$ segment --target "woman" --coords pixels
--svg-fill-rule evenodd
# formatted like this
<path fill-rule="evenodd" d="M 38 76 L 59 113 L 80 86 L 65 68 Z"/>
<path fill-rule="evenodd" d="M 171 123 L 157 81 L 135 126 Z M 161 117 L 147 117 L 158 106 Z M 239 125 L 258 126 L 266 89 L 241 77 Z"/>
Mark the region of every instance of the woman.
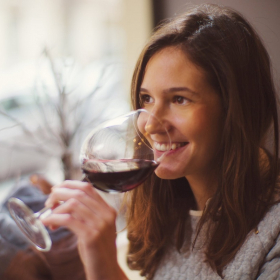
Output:
<path fill-rule="evenodd" d="M 237 13 L 229 9 L 213 5 L 202 5 L 160 27 L 151 38 L 139 58 L 132 81 L 132 101 L 135 109 L 144 107 L 159 117 L 167 128 L 172 140 L 172 149 L 156 170 L 156 174 L 141 186 L 127 194 L 129 251 L 128 262 L 132 269 L 138 269 L 148 279 L 276 279 L 280 278 L 278 271 L 280 267 L 280 245 L 278 241 L 280 228 L 277 179 L 278 175 L 278 129 L 276 95 L 271 74 L 269 57 L 260 39 L 248 22 Z M 88 279 L 127 279 L 119 267 L 116 260 L 114 213 L 88 184 L 75 182 L 66 182 L 54 189 L 47 204 L 62 200 L 67 202 L 56 208 L 53 214 L 44 220 L 45 225 L 66 226 L 77 234 L 80 253 Z M 268 132 L 273 132 L 273 143 L 270 154 L 264 147 Z M 164 142 L 160 135 L 155 136 L 156 146 Z"/>

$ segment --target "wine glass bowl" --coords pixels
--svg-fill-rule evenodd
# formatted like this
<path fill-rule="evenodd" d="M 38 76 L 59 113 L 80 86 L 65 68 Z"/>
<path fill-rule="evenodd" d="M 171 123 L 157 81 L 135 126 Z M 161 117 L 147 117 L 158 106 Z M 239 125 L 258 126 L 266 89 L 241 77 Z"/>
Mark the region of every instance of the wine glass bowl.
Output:
<path fill-rule="evenodd" d="M 159 134 L 164 135 L 165 144 L 166 142 L 170 148 L 170 138 L 166 129 L 156 117 L 144 109 L 140 109 L 104 123 L 92 131 L 85 140 L 81 150 L 80 160 L 82 169 L 84 174 L 84 180 L 92 183 L 96 188 L 106 192 L 125 192 L 134 188 L 142 183 L 156 168 L 159 165 L 160 159 L 155 157 L 152 135 Z"/>
<path fill-rule="evenodd" d="M 130 191 L 140 185 L 151 175 L 161 162 L 167 151 L 155 151 L 153 138 L 156 136 L 161 139 L 161 142 L 166 144 L 166 147 L 171 147 L 171 141 L 167 130 L 157 117 L 143 109 L 139 109 L 101 124 L 92 130 L 83 143 L 80 153 L 80 158 L 81 168 L 83 172 L 83 181 L 89 182 L 96 188 L 102 191 L 110 193 Z M 31 210 L 20 200 L 12 197 L 8 202 L 8 207 L 11 215 L 23 233 L 38 250 L 47 251 L 51 249 L 51 239 L 45 227 L 41 221 L 40 216 L 51 212 L 51 208 L 45 208 L 36 213 Z"/>

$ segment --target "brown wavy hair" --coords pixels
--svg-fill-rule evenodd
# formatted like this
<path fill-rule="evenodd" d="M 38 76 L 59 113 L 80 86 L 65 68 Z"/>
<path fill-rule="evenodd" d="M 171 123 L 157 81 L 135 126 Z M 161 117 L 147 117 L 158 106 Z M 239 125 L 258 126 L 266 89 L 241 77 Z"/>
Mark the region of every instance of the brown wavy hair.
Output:
<path fill-rule="evenodd" d="M 134 109 L 140 108 L 139 91 L 149 59 L 164 47 L 175 46 L 183 50 L 194 63 L 205 70 L 209 82 L 221 97 L 224 110 L 224 125 L 221 143 L 222 153 L 218 172 L 219 181 L 217 190 L 200 219 L 199 230 L 205 225 L 210 228 L 205 249 L 205 260 L 221 276 L 224 267 L 231 261 L 251 230 L 255 229 L 275 200 L 275 193 L 277 189 L 278 163 L 278 128 L 277 103 L 269 56 L 261 40 L 252 27 L 239 13 L 228 8 L 215 5 L 206 4 L 197 7 L 178 17 L 161 25 L 152 36 L 139 57 L 132 80 L 132 102 Z M 152 279 L 167 246 L 175 236 L 177 250 L 181 249 L 184 241 L 185 223 L 188 216 L 188 210 L 195 206 L 194 198 L 187 180 L 183 178 L 172 180 L 163 180 L 154 175 L 139 187 L 127 194 L 127 203 L 128 207 L 127 222 L 129 244 L 128 261 L 130 268 L 140 270 L 142 275 Z M 264 147 L 268 133 L 272 134 L 271 140 L 273 144 L 269 153 Z"/>

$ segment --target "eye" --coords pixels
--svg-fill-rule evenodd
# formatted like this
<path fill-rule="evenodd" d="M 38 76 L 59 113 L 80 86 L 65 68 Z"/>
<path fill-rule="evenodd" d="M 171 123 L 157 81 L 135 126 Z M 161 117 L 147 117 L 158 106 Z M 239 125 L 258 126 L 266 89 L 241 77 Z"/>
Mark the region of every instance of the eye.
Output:
<path fill-rule="evenodd" d="M 187 104 L 189 101 L 187 98 L 180 96 L 174 96 L 173 98 L 173 102 L 181 105 Z"/>
<path fill-rule="evenodd" d="M 150 95 L 146 94 L 140 94 L 139 99 L 140 97 L 140 104 L 142 105 L 149 104 L 153 102 L 153 99 Z"/>

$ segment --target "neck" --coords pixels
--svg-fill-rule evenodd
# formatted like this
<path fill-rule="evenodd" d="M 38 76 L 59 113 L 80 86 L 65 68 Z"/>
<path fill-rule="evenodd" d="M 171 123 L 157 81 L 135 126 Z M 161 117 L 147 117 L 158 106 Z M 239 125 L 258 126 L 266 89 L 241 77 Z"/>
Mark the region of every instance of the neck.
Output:
<path fill-rule="evenodd" d="M 199 176 L 197 177 L 193 176 L 191 177 L 187 176 L 186 179 L 188 180 L 189 184 L 194 196 L 196 204 L 196 209 L 193 210 L 204 210 L 207 200 L 213 196 L 217 188 L 217 181 L 209 178 L 208 177 L 206 181 L 204 176 Z"/>

